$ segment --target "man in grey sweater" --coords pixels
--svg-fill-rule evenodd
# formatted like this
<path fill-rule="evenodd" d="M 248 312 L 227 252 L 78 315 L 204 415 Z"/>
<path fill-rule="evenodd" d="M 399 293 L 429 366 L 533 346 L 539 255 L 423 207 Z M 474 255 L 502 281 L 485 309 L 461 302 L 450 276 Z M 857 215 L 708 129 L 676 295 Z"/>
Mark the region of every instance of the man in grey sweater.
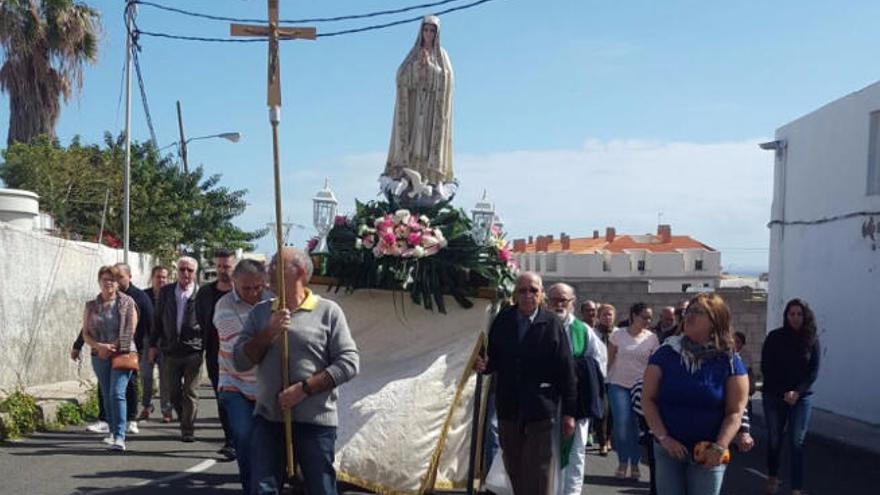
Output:
<path fill-rule="evenodd" d="M 282 264 L 275 258 L 269 268 L 274 281 L 279 264 L 284 268 L 286 309 L 275 309 L 281 306 L 274 299 L 259 304 L 252 310 L 234 347 L 234 364 L 237 370 L 246 371 L 257 365 L 257 393 L 251 442 L 251 465 L 253 494 L 278 494 L 283 486 L 285 460 L 283 410 L 292 410 L 294 455 L 303 473 L 308 493 L 315 495 L 336 495 L 336 475 L 333 465 L 338 418 L 336 407 L 338 386 L 354 377 L 358 373 L 359 355 L 342 310 L 335 302 L 317 296 L 307 288 L 313 269 L 310 258 L 302 251 L 287 247 L 281 253 Z M 282 333 L 287 331 L 289 347 L 288 370 L 292 385 L 282 390 Z"/>

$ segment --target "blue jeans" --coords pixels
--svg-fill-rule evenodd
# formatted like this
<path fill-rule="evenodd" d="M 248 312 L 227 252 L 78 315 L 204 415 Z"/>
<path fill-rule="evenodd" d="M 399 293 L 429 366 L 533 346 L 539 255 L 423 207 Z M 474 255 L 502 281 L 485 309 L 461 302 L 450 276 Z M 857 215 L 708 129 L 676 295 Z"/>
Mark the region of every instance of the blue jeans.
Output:
<path fill-rule="evenodd" d="M 722 464 L 716 467 L 708 468 L 693 462 L 689 459 L 683 461 L 670 456 L 660 444 L 654 442 L 653 447 L 655 462 L 657 495 L 718 495 L 721 489 L 726 466 Z"/>
<path fill-rule="evenodd" d="M 608 384 L 608 398 L 612 414 L 614 418 L 612 435 L 613 439 L 613 447 L 616 452 L 620 465 L 630 464 L 636 467 L 640 460 L 639 431 L 636 417 L 632 409 L 630 389 L 616 384 Z"/>
<path fill-rule="evenodd" d="M 791 490 L 802 490 L 803 480 L 803 450 L 812 408 L 812 395 L 801 397 L 792 407 L 781 398 L 764 394 L 763 399 L 763 405 L 768 434 L 768 447 L 767 462 L 768 476 L 778 477 L 783 438 L 787 431 L 791 452 Z"/>
<path fill-rule="evenodd" d="M 294 455 L 304 476 L 307 492 L 311 495 L 337 495 L 336 474 L 333 464 L 336 436 L 336 427 L 294 422 L 293 427 Z M 284 451 L 284 426 L 282 422 L 272 422 L 257 414 L 253 419 L 250 456 L 251 460 L 252 495 L 280 495 L 285 477 L 286 457 Z"/>
<path fill-rule="evenodd" d="M 253 427 L 253 412 L 255 403 L 240 393 L 236 392 L 219 391 L 218 398 L 221 406 L 225 411 L 228 422 L 232 444 L 236 451 L 237 462 L 239 467 L 240 479 L 245 494 L 251 493 L 250 441 Z"/>
<path fill-rule="evenodd" d="M 99 392 L 102 396 L 110 434 L 115 438 L 124 440 L 127 423 L 127 413 L 126 392 L 132 373 L 131 371 L 112 370 L 110 359 L 102 359 L 92 355 L 91 359 L 94 372 L 98 380 Z"/>

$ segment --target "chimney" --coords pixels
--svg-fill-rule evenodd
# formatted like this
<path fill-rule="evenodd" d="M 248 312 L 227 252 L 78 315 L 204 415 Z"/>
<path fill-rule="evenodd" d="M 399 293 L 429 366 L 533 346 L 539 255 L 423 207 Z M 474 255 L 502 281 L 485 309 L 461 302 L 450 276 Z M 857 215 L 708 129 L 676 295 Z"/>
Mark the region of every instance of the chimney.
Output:
<path fill-rule="evenodd" d="M 534 239 L 533 236 L 530 235 L 528 238 L 528 244 L 532 244 L 534 243 Z"/>
<path fill-rule="evenodd" d="M 597 230 L 593 230 L 593 233 L 592 238 L 594 239 L 598 239 L 599 237 L 599 231 Z"/>
<path fill-rule="evenodd" d="M 538 251 L 545 252 L 547 251 L 549 242 L 547 236 L 538 236 L 537 240 L 538 246 L 539 246 Z"/>
<path fill-rule="evenodd" d="M 606 242 L 610 242 L 609 243 L 614 241 L 616 236 L 615 228 L 613 227 L 606 227 L 606 232 L 605 239 L 606 237 Z"/>
<path fill-rule="evenodd" d="M 657 231 L 657 235 L 662 243 L 667 243 L 671 242 L 671 224 L 659 224 Z"/>
<path fill-rule="evenodd" d="M 513 251 L 516 252 L 525 252 L 526 250 L 526 240 L 524 239 L 515 239 L 513 242 Z"/>
<path fill-rule="evenodd" d="M 570 249 L 570 237 L 564 233 L 560 234 L 561 250 L 566 251 Z"/>

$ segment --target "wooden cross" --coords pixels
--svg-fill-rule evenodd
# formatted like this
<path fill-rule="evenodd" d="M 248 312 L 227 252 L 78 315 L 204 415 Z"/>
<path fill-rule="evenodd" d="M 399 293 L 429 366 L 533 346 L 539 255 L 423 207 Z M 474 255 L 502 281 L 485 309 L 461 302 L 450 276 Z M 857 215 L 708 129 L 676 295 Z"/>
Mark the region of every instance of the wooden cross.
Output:
<path fill-rule="evenodd" d="M 279 0 L 268 0 L 268 11 L 269 15 L 268 26 L 259 25 L 239 24 L 233 23 L 230 27 L 230 34 L 234 36 L 255 37 L 269 37 L 268 68 L 268 86 L 267 105 L 271 107 L 281 107 L 280 64 L 278 50 L 278 40 L 301 39 L 316 40 L 316 29 L 312 27 L 278 27 Z"/>
<path fill-rule="evenodd" d="M 282 227 L 281 184 L 278 126 L 280 122 L 281 93 L 280 76 L 280 63 L 278 49 L 278 39 L 316 39 L 316 29 L 312 27 L 296 28 L 282 28 L 278 27 L 279 0 L 268 0 L 268 26 L 260 26 L 241 24 L 231 24 L 231 36 L 268 37 L 269 42 L 268 63 L 267 100 L 270 111 L 270 123 L 272 128 L 273 146 L 277 254 L 277 299 L 279 309 L 286 309 L 286 300 L 284 274 L 284 262 L 281 256 L 283 247 Z M 292 419 L 290 409 L 285 409 L 284 414 L 285 438 L 285 447 L 288 477 L 293 477 L 295 473 L 295 464 L 292 437 Z M 281 368 L 283 389 L 287 389 L 290 385 L 288 359 L 289 361 L 288 333 L 284 331 L 281 345 L 282 349 L 282 363 Z"/>

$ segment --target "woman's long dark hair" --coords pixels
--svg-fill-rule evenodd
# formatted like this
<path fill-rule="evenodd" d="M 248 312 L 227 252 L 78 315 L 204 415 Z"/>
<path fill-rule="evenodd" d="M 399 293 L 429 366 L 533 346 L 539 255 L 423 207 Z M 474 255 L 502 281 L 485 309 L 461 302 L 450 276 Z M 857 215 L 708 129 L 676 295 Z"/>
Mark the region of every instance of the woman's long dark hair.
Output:
<path fill-rule="evenodd" d="M 798 298 L 794 298 L 787 302 L 783 315 L 783 327 L 794 332 L 801 337 L 801 341 L 805 348 L 809 349 L 816 343 L 817 330 L 814 313 L 806 302 Z M 798 306 L 802 309 L 803 315 L 803 322 L 802 327 L 798 330 L 792 328 L 789 323 L 788 312 L 794 306 Z"/>

